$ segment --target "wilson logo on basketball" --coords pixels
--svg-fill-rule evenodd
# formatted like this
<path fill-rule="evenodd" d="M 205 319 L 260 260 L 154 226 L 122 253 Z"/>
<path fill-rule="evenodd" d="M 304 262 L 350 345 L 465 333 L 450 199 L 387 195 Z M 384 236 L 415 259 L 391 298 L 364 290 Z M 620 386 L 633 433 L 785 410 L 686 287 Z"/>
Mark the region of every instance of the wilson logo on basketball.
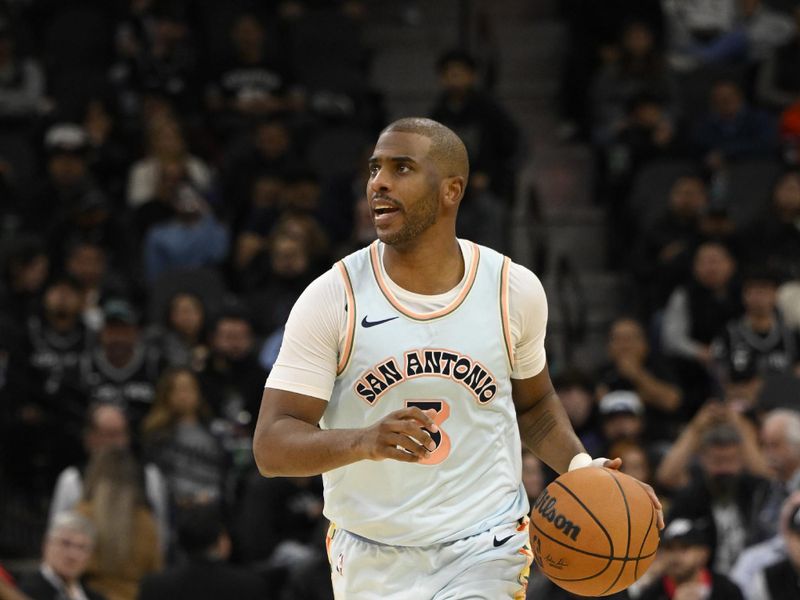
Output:
<path fill-rule="evenodd" d="M 557 499 L 549 495 L 545 489 L 537 499 L 534 505 L 534 510 L 540 514 L 544 519 L 553 524 L 554 527 L 573 540 L 577 540 L 581 530 L 581 528 L 564 515 L 558 512 L 556 507 Z"/>

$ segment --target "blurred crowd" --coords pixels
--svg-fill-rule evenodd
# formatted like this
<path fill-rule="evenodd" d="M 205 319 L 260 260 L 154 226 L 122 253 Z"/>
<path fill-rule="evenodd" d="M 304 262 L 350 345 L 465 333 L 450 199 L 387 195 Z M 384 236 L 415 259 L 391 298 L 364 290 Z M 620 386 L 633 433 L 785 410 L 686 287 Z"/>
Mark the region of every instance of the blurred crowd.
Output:
<path fill-rule="evenodd" d="M 378 131 L 390 120 L 381 91 L 370 84 L 369 3 L 356 1 L 9 0 L 0 3 L 0 563 L 19 566 L 34 558 L 38 567 L 0 576 L 0 598 L 19 598 L 12 575 L 29 599 L 331 598 L 319 478 L 263 479 L 253 465 L 250 440 L 265 379 L 278 354 L 284 321 L 301 290 L 335 260 L 375 238 L 364 198 L 366 157 Z M 624 595 L 635 598 L 786 600 L 800 596 L 786 574 L 800 572 L 800 144 L 800 8 L 794 0 L 563 0 L 568 36 L 560 102 L 563 139 L 589 144 L 595 154 L 594 199 L 608 214 L 609 265 L 633 284 L 608 332 L 605 358 L 598 368 L 553 363 L 554 382 L 577 433 L 592 456 L 623 457 L 623 470 L 655 486 L 668 510 L 663 549 L 644 581 Z M 508 228 L 517 172 L 531 144 L 488 87 L 483 59 L 455 49 L 420 67 L 437 71 L 440 88 L 427 113 L 453 128 L 468 144 L 472 173 L 458 234 L 509 252 Z M 532 499 L 554 475 L 527 454 L 523 478 Z M 528 591 L 531 598 L 569 598 L 535 571 Z"/>

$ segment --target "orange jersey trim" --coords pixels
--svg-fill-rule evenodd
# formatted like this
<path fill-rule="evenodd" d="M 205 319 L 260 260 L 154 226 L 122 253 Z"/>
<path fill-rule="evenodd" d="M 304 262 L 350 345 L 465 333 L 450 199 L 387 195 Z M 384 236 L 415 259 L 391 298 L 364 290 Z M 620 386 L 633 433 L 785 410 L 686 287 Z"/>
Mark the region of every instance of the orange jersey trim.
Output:
<path fill-rule="evenodd" d="M 417 321 L 428 321 L 448 315 L 457 309 L 465 300 L 474 284 L 480 260 L 480 251 L 476 243 L 469 242 L 474 250 L 466 282 L 461 292 L 448 306 L 432 313 L 417 313 L 407 309 L 395 298 L 383 277 L 378 250 L 378 242 L 376 241 L 370 247 L 371 264 L 374 276 L 381 292 L 393 307 L 405 316 Z"/>
<path fill-rule="evenodd" d="M 349 362 L 352 352 L 356 326 L 356 309 L 355 298 L 349 274 L 346 267 L 341 260 L 337 263 L 344 282 L 347 302 L 347 325 L 345 341 L 340 360 L 337 366 L 337 376 L 341 374 L 346 368 Z"/>
<path fill-rule="evenodd" d="M 513 371 L 514 363 L 514 354 L 509 315 L 509 275 L 511 260 L 505 256 L 501 271 L 500 292 L 500 305 L 502 320 L 503 335 L 510 366 Z"/>

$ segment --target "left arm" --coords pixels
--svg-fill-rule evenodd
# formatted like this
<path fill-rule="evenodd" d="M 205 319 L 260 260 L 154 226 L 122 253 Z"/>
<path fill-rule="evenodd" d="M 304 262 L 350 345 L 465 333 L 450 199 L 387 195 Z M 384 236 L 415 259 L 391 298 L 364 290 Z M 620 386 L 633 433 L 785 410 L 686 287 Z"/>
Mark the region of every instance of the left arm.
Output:
<path fill-rule="evenodd" d="M 552 385 L 546 365 L 539 374 L 527 379 L 512 379 L 512 390 L 522 441 L 533 453 L 560 474 L 567 471 L 571 460 L 576 455 L 586 451 L 574 431 L 567 415 Z"/>

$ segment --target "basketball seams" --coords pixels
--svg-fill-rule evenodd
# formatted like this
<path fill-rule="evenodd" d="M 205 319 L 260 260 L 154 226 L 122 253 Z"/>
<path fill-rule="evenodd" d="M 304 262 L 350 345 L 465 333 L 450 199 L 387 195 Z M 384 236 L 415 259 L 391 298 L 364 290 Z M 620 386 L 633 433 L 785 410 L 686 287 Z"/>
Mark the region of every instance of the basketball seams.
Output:
<path fill-rule="evenodd" d="M 651 514 L 650 521 L 644 536 L 643 537 L 638 554 L 636 560 L 634 572 L 634 578 L 638 580 L 638 569 L 642 551 L 647 540 L 654 521 L 655 514 L 655 510 L 653 505 L 651 503 Z"/>
<path fill-rule="evenodd" d="M 536 530 L 549 540 L 563 547 L 578 553 L 595 558 L 613 561 L 618 561 L 633 560 L 620 556 L 618 557 L 595 553 L 579 548 L 570 545 L 558 539 L 553 537 L 543 530 L 532 520 L 531 521 Z M 656 550 L 648 554 L 639 556 L 639 560 L 643 560 L 651 557 L 656 554 L 657 550 Z"/>
<path fill-rule="evenodd" d="M 623 501 L 625 505 L 627 521 L 627 543 L 625 557 L 622 561 L 619 573 L 614 580 L 600 595 L 606 595 L 616 585 L 623 573 L 627 562 L 631 560 L 629 555 L 631 538 L 631 526 L 630 509 L 624 489 L 617 478 L 610 469 L 601 469 L 608 474 L 613 479 L 619 490 L 622 496 Z"/>
<path fill-rule="evenodd" d="M 600 528 L 603 533 L 606 537 L 608 541 L 610 549 L 609 550 L 609 555 L 613 557 L 615 553 L 613 540 L 605 527 L 602 523 L 575 493 L 560 481 L 557 480 L 552 482 L 563 489 L 575 500 Z"/>

